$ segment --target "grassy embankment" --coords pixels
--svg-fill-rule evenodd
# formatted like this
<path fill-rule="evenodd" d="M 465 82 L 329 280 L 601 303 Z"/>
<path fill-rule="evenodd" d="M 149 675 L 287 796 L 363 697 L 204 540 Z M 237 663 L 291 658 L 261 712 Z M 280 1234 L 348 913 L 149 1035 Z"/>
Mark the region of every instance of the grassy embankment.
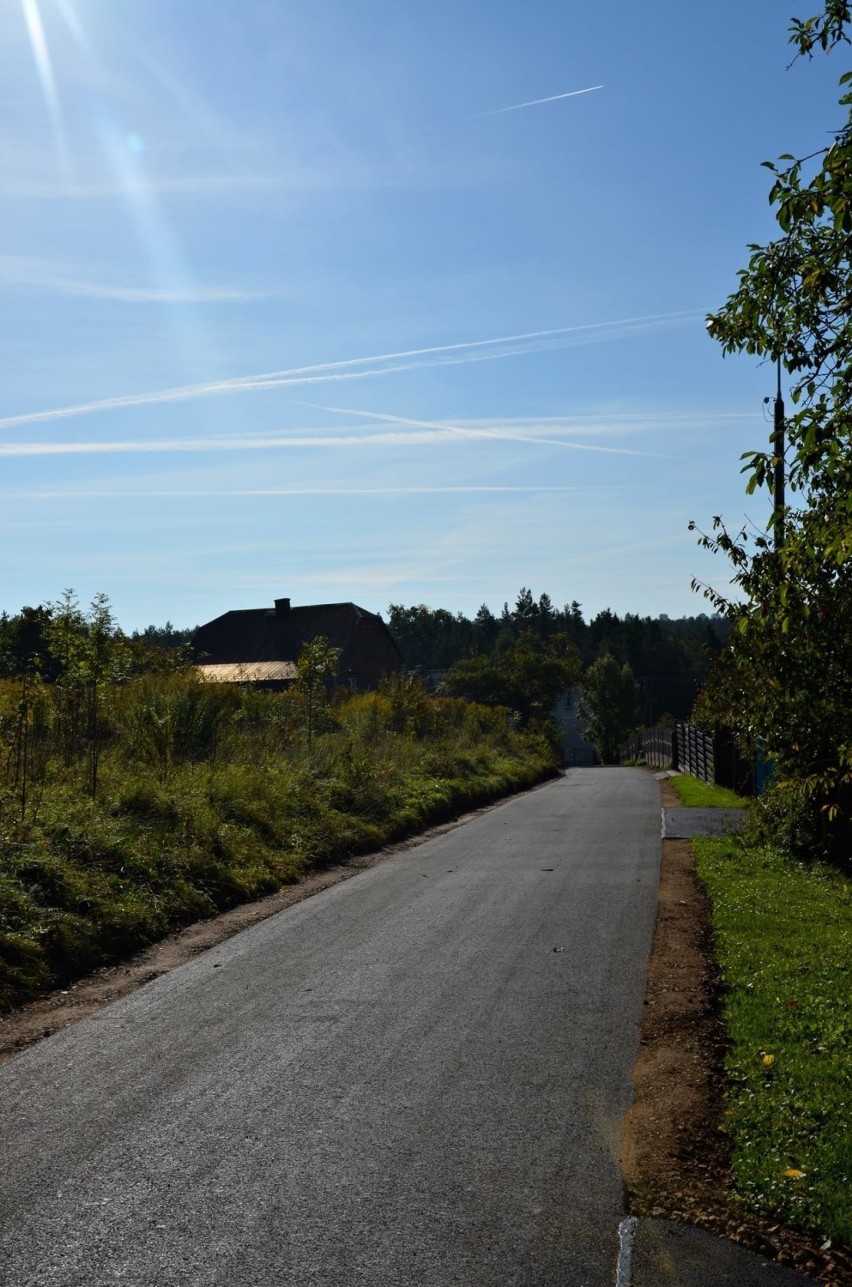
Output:
<path fill-rule="evenodd" d="M 139 680 L 110 690 L 102 707 L 96 794 L 86 794 L 91 748 L 76 749 L 61 696 L 44 687 L 21 716 L 21 687 L 0 683 L 0 730 L 7 745 L 5 785 L 0 795 L 0 1007 L 18 1004 L 47 987 L 68 982 L 98 966 L 126 957 L 181 925 L 277 889 L 316 868 L 366 853 L 553 774 L 553 755 L 544 737 L 515 732 L 507 711 L 428 696 L 402 683 L 311 713 L 312 735 L 307 735 L 304 699 L 297 693 L 261 694 L 201 684 L 184 675 Z"/>
<path fill-rule="evenodd" d="M 685 773 L 669 779 L 685 807 L 746 808 L 748 801 L 729 789 L 708 784 Z"/>
<path fill-rule="evenodd" d="M 852 893 L 847 875 L 829 866 L 799 862 L 746 836 L 694 840 L 697 871 L 712 901 L 715 945 L 725 987 L 724 1010 L 731 1046 L 727 1062 L 729 1081 L 725 1127 L 731 1141 L 736 1194 L 747 1209 L 823 1237 L 852 1244 L 852 1133 L 849 1126 L 852 1103 L 852 1015 L 849 1004 L 852 987 Z M 685 803 L 730 804 L 716 789 L 696 791 L 702 784 L 678 778 L 672 780 Z"/>

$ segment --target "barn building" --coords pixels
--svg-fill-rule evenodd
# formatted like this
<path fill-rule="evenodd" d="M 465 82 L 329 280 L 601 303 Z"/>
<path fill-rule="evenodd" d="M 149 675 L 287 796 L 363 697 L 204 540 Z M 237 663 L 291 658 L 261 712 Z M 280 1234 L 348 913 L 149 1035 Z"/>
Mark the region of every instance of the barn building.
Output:
<path fill-rule="evenodd" d="M 293 607 L 289 598 L 276 599 L 272 608 L 233 610 L 199 627 L 192 638 L 193 658 L 204 679 L 215 682 L 250 683 L 269 688 L 284 688 L 296 678 L 296 664 L 302 646 L 321 636 L 340 651 L 338 681 L 356 690 L 376 688 L 381 680 L 401 671 L 405 660 L 381 616 L 350 602 Z"/>

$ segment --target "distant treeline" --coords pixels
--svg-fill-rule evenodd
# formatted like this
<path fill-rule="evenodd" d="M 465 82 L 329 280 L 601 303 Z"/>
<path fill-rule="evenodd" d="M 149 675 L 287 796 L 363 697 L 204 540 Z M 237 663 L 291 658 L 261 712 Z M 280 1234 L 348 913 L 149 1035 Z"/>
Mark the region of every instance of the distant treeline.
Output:
<path fill-rule="evenodd" d="M 36 666 L 41 677 L 50 683 L 60 675 L 63 665 L 56 639 L 62 635 L 56 628 L 58 620 L 69 621 L 69 605 L 76 602 L 70 594 L 63 600 L 34 607 L 26 606 L 16 613 L 0 612 L 0 679 L 18 677 Z M 164 653 L 174 653 L 187 646 L 194 632 L 193 628 L 179 628 L 167 621 L 164 626 L 152 625 L 123 637 L 128 645 L 126 656 L 129 673 L 140 673 L 162 667 Z M 85 636 L 91 628 L 83 615 L 78 615 L 72 628 Z M 110 614 L 109 633 L 122 635 Z"/>
<path fill-rule="evenodd" d="M 696 693 L 706 679 L 712 658 L 718 654 L 731 628 L 725 618 L 702 615 L 675 619 L 643 617 L 629 613 L 621 617 L 607 608 L 587 622 L 577 600 L 559 609 L 545 592 L 537 600 L 526 586 L 520 590 L 513 608 L 507 602 L 498 616 L 483 604 L 473 618 L 438 608 L 390 604 L 387 622 L 403 653 L 408 667 L 428 671 L 449 669 L 455 662 L 476 654 L 494 655 L 509 650 L 529 631 L 543 640 L 559 635 L 578 649 L 585 667 L 604 654 L 629 665 L 640 687 L 643 720 L 651 725 L 665 712 L 677 718 L 689 717 Z"/>
<path fill-rule="evenodd" d="M 702 614 L 676 619 L 643 617 L 628 613 L 621 617 L 607 608 L 587 622 L 577 600 L 559 609 L 545 592 L 536 599 L 527 587 L 521 589 L 512 608 L 507 602 L 497 616 L 484 603 L 473 617 L 423 605 L 389 604 L 387 623 L 401 649 L 408 668 L 421 671 L 448 670 L 454 663 L 476 655 L 495 656 L 511 650 L 530 635 L 548 641 L 557 636 L 577 648 L 585 668 L 605 653 L 629 665 L 639 685 L 643 720 L 651 725 L 665 712 L 677 718 L 688 718 L 697 692 L 705 681 L 712 658 L 718 654 L 730 628 L 727 619 Z M 51 621 L 64 604 L 24 607 L 17 614 L 0 613 L 0 678 L 21 675 L 37 657 L 42 678 L 51 681 L 59 671 L 59 660 L 53 656 Z M 167 623 L 161 626 L 152 625 L 127 637 L 132 672 L 138 673 L 160 668 L 163 653 L 172 654 L 189 643 L 194 630 Z"/>

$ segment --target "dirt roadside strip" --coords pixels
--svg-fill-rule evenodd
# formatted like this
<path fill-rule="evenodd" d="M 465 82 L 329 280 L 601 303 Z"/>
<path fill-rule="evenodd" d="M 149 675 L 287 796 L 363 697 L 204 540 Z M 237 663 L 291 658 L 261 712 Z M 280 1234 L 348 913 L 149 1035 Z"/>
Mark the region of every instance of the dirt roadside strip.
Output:
<path fill-rule="evenodd" d="M 720 982 L 713 949 L 709 900 L 696 874 L 691 844 L 688 839 L 663 839 L 659 900 L 640 1035 L 640 1052 L 634 1072 L 635 1098 L 624 1125 L 622 1158 L 631 1215 L 705 1229 L 824 1284 L 852 1285 L 852 1259 L 845 1250 L 822 1251 L 818 1241 L 767 1220 L 747 1215 L 735 1204 L 727 1140 L 720 1128 L 724 1110 L 726 1035 L 720 1012 Z M 678 1253 L 678 1237 L 662 1225 L 657 1242 L 661 1258 Z M 681 803 L 669 781 L 661 782 L 663 809 L 677 808 Z M 647 1264 L 653 1264 L 653 1237 L 646 1231 L 641 1234 Z M 693 1282 L 693 1278 L 660 1276 L 641 1282 Z M 685 1244 L 681 1235 L 681 1251 L 692 1254 L 694 1239 Z"/>

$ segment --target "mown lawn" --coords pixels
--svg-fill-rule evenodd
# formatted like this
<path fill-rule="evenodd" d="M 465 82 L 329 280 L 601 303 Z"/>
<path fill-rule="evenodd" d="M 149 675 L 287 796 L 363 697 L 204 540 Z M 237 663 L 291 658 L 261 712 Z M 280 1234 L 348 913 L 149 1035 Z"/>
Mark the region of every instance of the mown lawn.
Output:
<path fill-rule="evenodd" d="M 771 850 L 728 836 L 693 841 L 698 872 L 711 898 L 716 949 L 725 987 L 724 1012 L 731 1043 L 727 1066 L 730 1080 L 725 1128 L 731 1139 L 737 1196 L 750 1210 L 823 1237 L 852 1243 L 852 1011 L 852 899 L 848 877 L 828 866 L 800 864 Z"/>

